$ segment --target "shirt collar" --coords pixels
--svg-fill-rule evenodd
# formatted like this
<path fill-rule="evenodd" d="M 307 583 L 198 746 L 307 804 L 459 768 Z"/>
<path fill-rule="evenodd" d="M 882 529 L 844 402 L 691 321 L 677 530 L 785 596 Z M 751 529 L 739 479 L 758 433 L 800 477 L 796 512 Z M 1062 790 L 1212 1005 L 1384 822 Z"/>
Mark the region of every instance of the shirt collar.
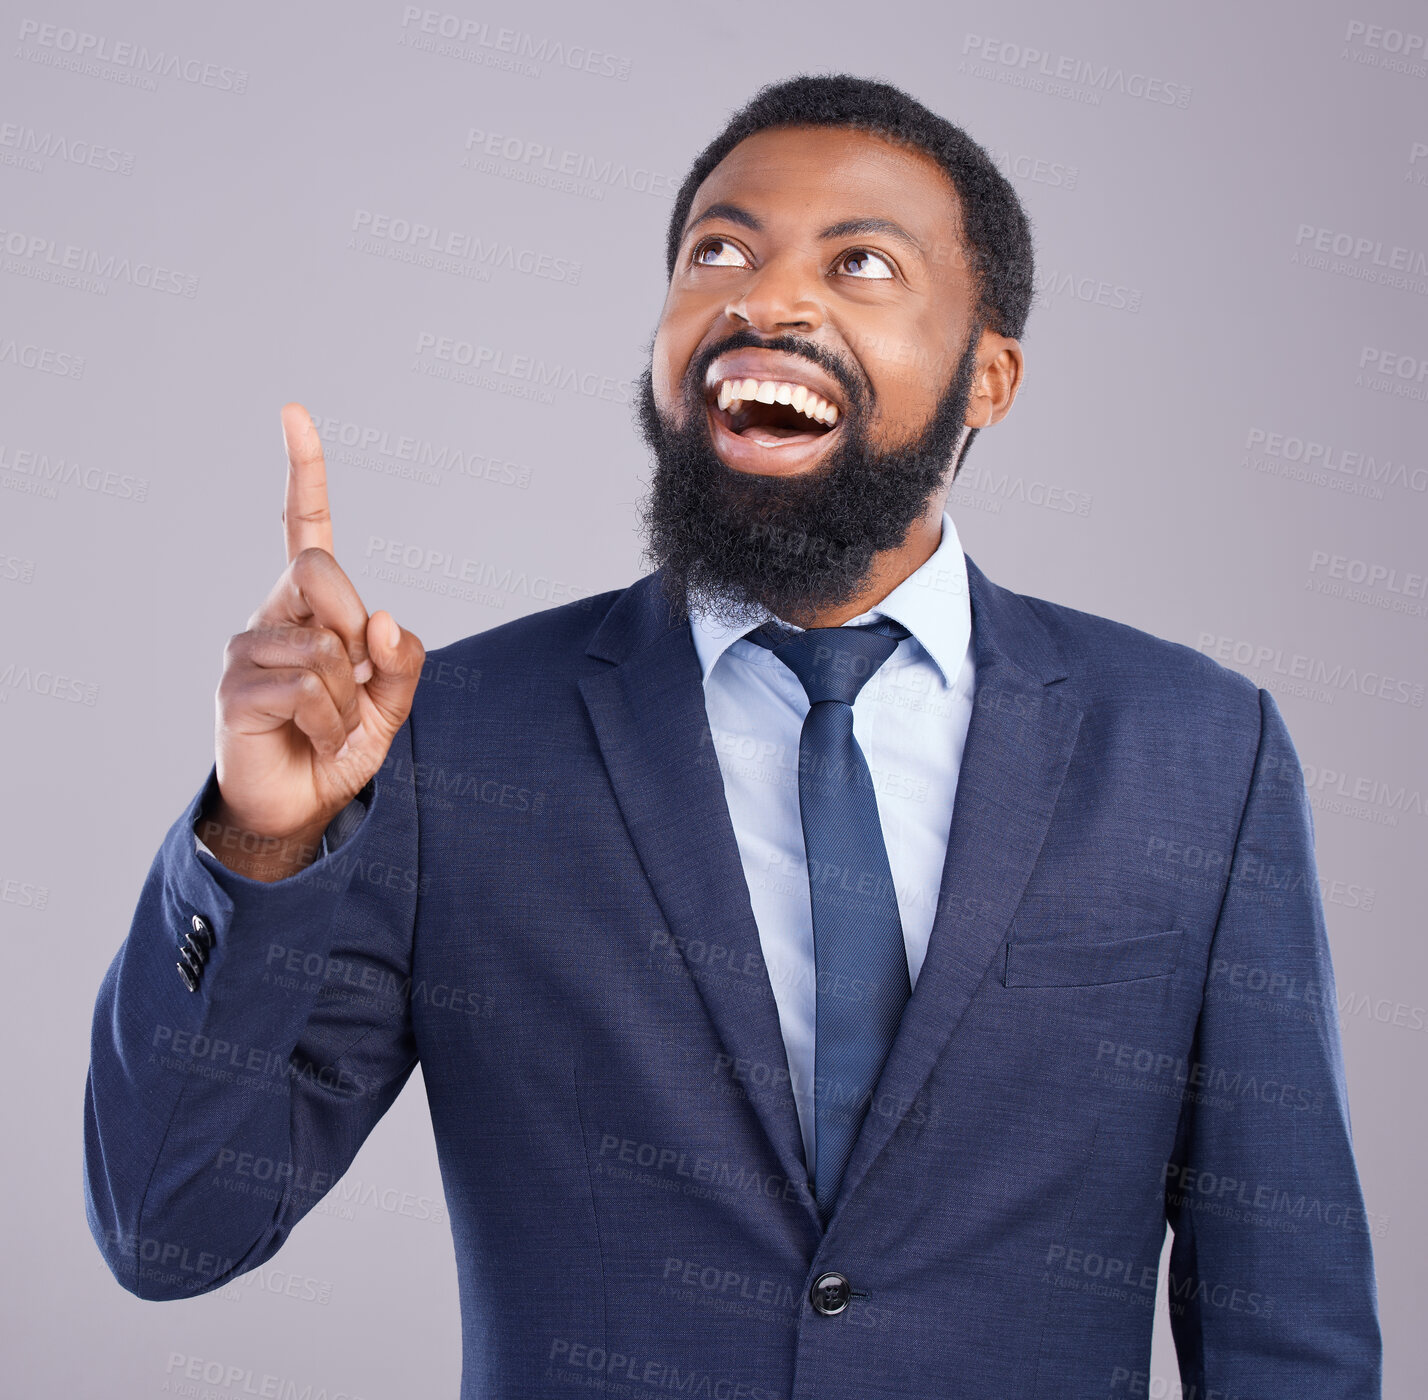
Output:
<path fill-rule="evenodd" d="M 925 562 L 872 607 L 842 625 L 859 625 L 885 616 L 905 626 L 938 667 L 948 688 L 957 682 L 971 639 L 971 617 L 964 552 L 951 515 L 944 509 L 939 546 Z M 727 622 L 717 612 L 690 605 L 691 632 L 705 682 L 722 655 L 757 625 L 774 615 L 763 609 L 758 620 L 742 623 Z M 753 643 L 744 643 L 740 651 L 763 651 Z"/>

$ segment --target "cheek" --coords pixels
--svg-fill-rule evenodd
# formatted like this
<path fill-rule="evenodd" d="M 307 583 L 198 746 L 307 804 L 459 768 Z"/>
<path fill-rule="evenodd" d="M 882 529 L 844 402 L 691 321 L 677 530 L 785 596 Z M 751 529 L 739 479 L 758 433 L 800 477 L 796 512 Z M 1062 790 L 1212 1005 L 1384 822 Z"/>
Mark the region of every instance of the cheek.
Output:
<path fill-rule="evenodd" d="M 930 418 L 938 398 L 941 385 L 937 369 L 928 367 L 920 351 L 912 350 L 905 359 L 886 359 L 865 366 L 877 392 L 878 406 L 869 427 L 874 433 L 900 440 Z"/>
<path fill-rule="evenodd" d="M 877 393 L 878 405 L 869 426 L 873 433 L 899 437 L 928 420 L 955 368 L 954 348 L 948 337 L 947 316 L 930 314 L 922 317 L 883 321 L 850 334 L 850 345 L 859 350 L 863 368 Z"/>
<path fill-rule="evenodd" d="M 656 402 L 662 410 L 670 410 L 678 399 L 683 376 L 687 371 L 693 344 L 681 332 L 677 322 L 666 317 L 661 323 L 652 346 L 651 381 Z"/>

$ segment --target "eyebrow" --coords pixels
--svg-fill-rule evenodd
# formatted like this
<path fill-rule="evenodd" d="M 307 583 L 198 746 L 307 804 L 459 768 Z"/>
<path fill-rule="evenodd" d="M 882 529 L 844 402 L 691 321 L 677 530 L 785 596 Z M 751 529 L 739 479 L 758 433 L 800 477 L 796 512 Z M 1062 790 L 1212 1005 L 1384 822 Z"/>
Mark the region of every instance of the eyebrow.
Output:
<path fill-rule="evenodd" d="M 922 242 L 894 221 L 879 217 L 864 217 L 839 221 L 824 228 L 817 236 L 821 240 L 868 234 L 882 234 L 903 242 L 924 257 L 926 251 Z M 693 228 L 708 221 L 722 219 L 754 231 L 761 231 L 764 225 L 754 214 L 738 205 L 726 202 L 715 202 L 687 223 L 681 237 L 681 243 Z"/>

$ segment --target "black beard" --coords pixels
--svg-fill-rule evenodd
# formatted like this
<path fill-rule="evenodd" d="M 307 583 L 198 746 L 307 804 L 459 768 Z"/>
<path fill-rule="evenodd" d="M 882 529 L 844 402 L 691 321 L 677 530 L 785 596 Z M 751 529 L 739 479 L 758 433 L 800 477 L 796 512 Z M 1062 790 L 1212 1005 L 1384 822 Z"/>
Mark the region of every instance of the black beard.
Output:
<path fill-rule="evenodd" d="M 930 420 L 916 438 L 886 451 L 875 450 L 866 439 L 869 395 L 863 383 L 821 348 L 787 335 L 765 340 L 745 328 L 698 358 L 685 378 L 683 428 L 665 421 L 654 402 L 651 364 L 638 380 L 638 425 L 657 462 L 648 502 L 640 509 L 648 560 L 660 570 L 673 621 L 687 618 L 691 605 L 738 622 L 756 622 L 766 611 L 791 620 L 846 603 L 866 585 L 878 552 L 898 548 L 943 484 L 963 426 L 974 374 L 978 332 L 974 326 L 957 367 Z M 792 476 L 745 473 L 726 466 L 715 453 L 703 395 L 705 369 L 719 353 L 749 346 L 788 352 L 818 362 L 845 389 L 846 405 L 840 413 L 842 441 L 810 472 Z"/>

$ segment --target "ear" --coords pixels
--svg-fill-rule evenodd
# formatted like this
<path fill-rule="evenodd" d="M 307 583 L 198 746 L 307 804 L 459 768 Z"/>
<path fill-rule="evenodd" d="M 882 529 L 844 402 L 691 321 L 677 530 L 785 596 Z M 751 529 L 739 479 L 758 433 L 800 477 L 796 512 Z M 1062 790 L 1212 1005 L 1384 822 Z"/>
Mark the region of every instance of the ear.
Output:
<path fill-rule="evenodd" d="M 972 387 L 964 420 L 967 426 L 980 429 L 998 423 L 1010 410 L 1022 379 L 1024 368 L 1023 354 L 1018 341 L 985 329 L 980 336 Z"/>

